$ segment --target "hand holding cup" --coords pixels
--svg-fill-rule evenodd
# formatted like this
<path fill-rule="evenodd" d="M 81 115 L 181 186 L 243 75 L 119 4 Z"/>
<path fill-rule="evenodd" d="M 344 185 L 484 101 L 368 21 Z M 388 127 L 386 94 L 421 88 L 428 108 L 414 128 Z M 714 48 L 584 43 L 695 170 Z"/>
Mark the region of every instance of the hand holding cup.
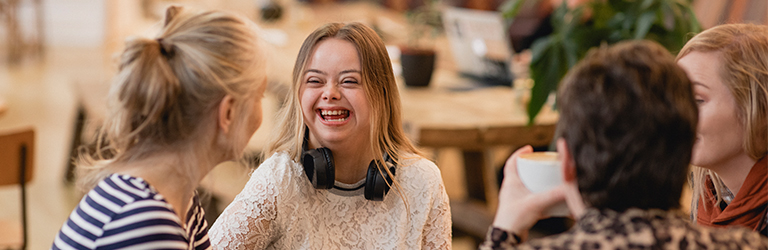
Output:
<path fill-rule="evenodd" d="M 531 146 L 525 146 L 515 152 L 506 162 L 504 169 L 504 179 L 499 194 L 499 206 L 493 224 L 494 227 L 498 227 L 517 234 L 524 239 L 527 237 L 528 230 L 540 219 L 550 217 L 550 208 L 558 204 L 563 204 L 565 200 L 565 184 L 560 184 L 548 190 L 535 193 L 528 189 L 522 180 L 518 168 L 518 160 L 522 155 L 534 153 Z M 562 182 L 562 177 L 559 178 L 560 182 Z"/>
<path fill-rule="evenodd" d="M 563 183 L 563 172 L 561 168 L 561 163 L 556 152 L 534 152 L 527 154 L 521 154 L 517 159 L 517 172 L 524 186 L 533 193 L 539 193 L 554 189 Z M 549 208 L 545 215 L 552 217 L 565 217 L 569 216 L 569 210 L 564 200 Z"/>

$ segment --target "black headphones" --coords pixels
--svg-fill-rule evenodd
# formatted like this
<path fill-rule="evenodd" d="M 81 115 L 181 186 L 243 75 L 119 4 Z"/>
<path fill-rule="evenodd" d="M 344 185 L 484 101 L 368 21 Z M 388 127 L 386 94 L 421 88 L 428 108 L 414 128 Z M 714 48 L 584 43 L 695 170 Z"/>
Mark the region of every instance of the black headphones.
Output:
<path fill-rule="evenodd" d="M 334 187 L 335 177 L 335 170 L 333 156 L 331 150 L 325 147 L 314 149 L 308 149 L 308 130 L 305 134 L 301 159 L 305 173 L 315 189 L 330 189 Z M 373 160 L 369 165 L 364 185 L 353 189 L 354 190 L 364 187 L 364 195 L 366 199 L 376 201 L 381 201 L 389 190 L 393 182 L 391 177 L 385 173 L 383 177 L 379 169 L 382 167 L 378 160 Z M 396 167 L 393 161 L 385 151 L 383 157 L 388 166 L 391 173 L 395 175 L 396 171 Z"/>

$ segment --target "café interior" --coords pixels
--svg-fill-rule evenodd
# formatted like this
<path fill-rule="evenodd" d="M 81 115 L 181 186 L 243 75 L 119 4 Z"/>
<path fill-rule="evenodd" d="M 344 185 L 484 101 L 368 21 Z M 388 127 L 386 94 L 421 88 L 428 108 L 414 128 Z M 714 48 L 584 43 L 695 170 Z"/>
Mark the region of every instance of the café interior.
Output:
<path fill-rule="evenodd" d="M 410 139 L 439 167 L 451 204 L 453 227 L 453 249 L 476 249 L 492 220 L 497 200 L 500 169 L 513 150 L 529 144 L 543 150 L 548 148 L 554 134 L 557 112 L 548 101 L 530 126 L 525 108 L 532 82 L 526 74 L 531 51 L 511 49 L 512 32 L 497 11 L 505 4 L 503 0 L 359 0 L 0 0 L 0 136 L 28 130 L 34 131 L 27 170 L 32 174 L 24 189 L 24 203 L 19 184 L 0 186 L 0 242 L 17 242 L 26 237 L 27 249 L 48 249 L 59 229 L 83 195 L 83 191 L 76 189 L 73 162 L 78 146 L 92 139 L 106 112 L 106 98 L 111 79 L 116 71 L 116 56 L 121 50 L 126 38 L 133 36 L 153 37 L 167 5 L 183 5 L 195 8 L 224 10 L 250 19 L 257 25 L 269 58 L 268 86 L 263 103 L 264 121 L 246 147 L 246 157 L 253 162 L 259 163 L 259 154 L 275 124 L 275 116 L 288 90 L 293 64 L 302 41 L 312 30 L 327 22 L 360 22 L 375 28 L 386 44 L 397 80 L 403 107 L 403 126 Z M 497 41 L 485 43 L 481 50 L 486 57 L 506 57 L 505 66 L 513 76 L 501 84 L 466 75 L 467 68 L 460 54 L 467 49 L 477 52 L 479 48 L 460 48 L 465 45 L 451 37 L 448 25 L 429 31 L 425 43 L 436 50 L 434 71 L 427 86 L 413 86 L 405 83 L 401 48 L 412 40 L 412 13 L 437 3 L 440 11 L 451 8 L 461 13 L 479 11 L 497 21 L 489 35 Z M 703 29 L 725 22 L 768 23 L 768 2 L 760 0 L 693 0 L 692 7 Z M 209 221 L 215 220 L 216 216 L 242 189 L 252 168 L 232 162 L 222 164 L 207 176 L 199 189 L 207 195 L 204 201 Z M 571 221 L 562 219 L 541 222 L 533 237 L 564 230 Z M 541 20 L 521 18 L 516 27 L 529 30 Z M 14 157 L 0 152 L 0 162 L 20 162 L 6 157 Z M 4 175 L 8 164 L 0 164 Z M 681 203 L 691 202 L 689 194 Z M 499 56 L 495 51 L 507 51 Z M 24 224 L 19 217 L 27 217 Z"/>

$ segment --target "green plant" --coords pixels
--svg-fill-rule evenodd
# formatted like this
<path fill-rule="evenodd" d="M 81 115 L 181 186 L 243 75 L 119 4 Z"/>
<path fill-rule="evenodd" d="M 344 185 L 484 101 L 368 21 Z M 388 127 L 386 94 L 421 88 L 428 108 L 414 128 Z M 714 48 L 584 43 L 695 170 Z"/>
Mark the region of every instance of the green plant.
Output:
<path fill-rule="evenodd" d="M 429 44 L 429 42 L 434 40 L 442 31 L 442 18 L 440 8 L 441 0 L 424 0 L 422 5 L 421 5 L 405 12 L 408 28 L 407 46 L 412 49 L 418 49 L 422 50 L 427 49 L 432 49 L 433 44 Z"/>
<path fill-rule="evenodd" d="M 550 35 L 537 39 L 531 47 L 530 75 L 534 82 L 527 110 L 531 125 L 551 93 L 556 91 L 560 80 L 573 65 L 584 56 L 590 48 L 630 39 L 648 39 L 658 42 L 674 53 L 680 49 L 691 35 L 700 31 L 700 26 L 691 7 L 690 0 L 594 0 L 570 9 L 565 2 L 555 8 L 550 18 L 554 30 Z M 513 19 L 527 0 L 508 0 L 501 8 L 506 19 Z"/>

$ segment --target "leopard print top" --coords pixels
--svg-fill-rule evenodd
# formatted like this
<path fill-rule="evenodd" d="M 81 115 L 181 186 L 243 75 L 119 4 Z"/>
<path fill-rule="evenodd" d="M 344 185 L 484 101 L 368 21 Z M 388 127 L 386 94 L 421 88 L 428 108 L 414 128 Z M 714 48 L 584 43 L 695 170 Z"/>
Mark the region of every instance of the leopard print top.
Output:
<path fill-rule="evenodd" d="M 484 243 L 480 246 L 480 250 L 493 249 L 768 249 L 768 239 L 746 228 L 734 227 L 725 229 L 700 227 L 690 224 L 682 213 L 665 211 L 656 209 L 648 210 L 630 209 L 622 213 L 609 210 L 588 209 L 572 229 L 562 234 L 532 240 L 521 245 L 517 245 L 517 237 L 504 235 L 500 236 L 500 229 L 496 228 L 490 230 Z M 504 231 L 502 234 L 514 235 Z"/>

